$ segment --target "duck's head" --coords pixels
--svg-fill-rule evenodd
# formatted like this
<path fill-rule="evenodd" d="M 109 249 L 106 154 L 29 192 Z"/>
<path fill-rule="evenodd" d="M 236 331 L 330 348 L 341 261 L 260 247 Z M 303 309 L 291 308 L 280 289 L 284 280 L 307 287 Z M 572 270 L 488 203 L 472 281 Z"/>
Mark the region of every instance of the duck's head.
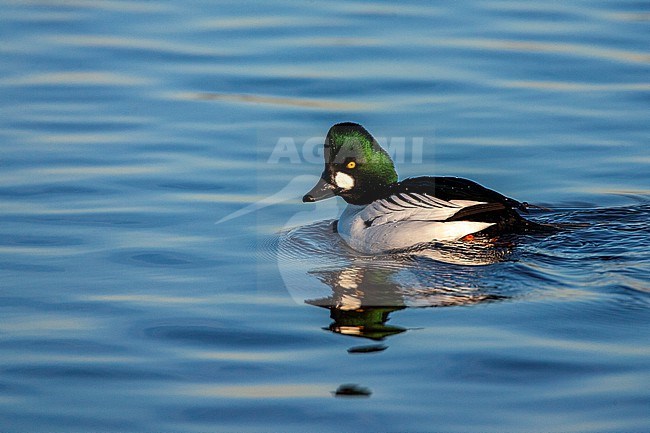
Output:
<path fill-rule="evenodd" d="M 324 146 L 325 167 L 320 180 L 303 198 L 303 202 L 313 202 L 329 198 L 338 195 L 345 199 L 347 203 L 360 205 L 369 203 L 383 196 L 388 187 L 398 179 L 393 163 L 388 154 L 377 142 L 367 130 L 357 123 L 340 123 L 331 127 L 327 135 Z"/>

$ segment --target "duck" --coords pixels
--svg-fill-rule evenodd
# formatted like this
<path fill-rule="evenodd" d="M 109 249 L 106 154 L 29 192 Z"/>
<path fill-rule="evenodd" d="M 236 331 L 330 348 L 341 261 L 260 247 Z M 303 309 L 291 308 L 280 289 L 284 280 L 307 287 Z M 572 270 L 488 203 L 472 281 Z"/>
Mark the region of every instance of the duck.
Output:
<path fill-rule="evenodd" d="M 490 238 L 507 233 L 529 233 L 545 227 L 526 219 L 519 213 L 528 213 L 529 204 L 508 197 L 468 179 L 448 176 L 426 176 L 407 178 L 399 181 L 395 166 L 389 155 L 366 129 L 358 123 L 345 122 L 335 124 L 329 129 L 324 144 L 324 169 L 317 183 L 302 199 L 306 204 L 340 196 L 347 204 L 333 228 L 349 247 L 358 252 L 371 255 L 405 250 L 424 244 L 473 240 L 476 235 Z"/>

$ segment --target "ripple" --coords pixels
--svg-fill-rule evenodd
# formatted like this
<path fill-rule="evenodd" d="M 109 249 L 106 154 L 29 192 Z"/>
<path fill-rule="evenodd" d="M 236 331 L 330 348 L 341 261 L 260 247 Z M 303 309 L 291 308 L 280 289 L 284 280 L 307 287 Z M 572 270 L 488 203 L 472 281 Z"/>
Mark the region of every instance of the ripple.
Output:
<path fill-rule="evenodd" d="M 532 41 L 505 39 L 475 38 L 459 38 L 455 39 L 448 39 L 438 40 L 434 43 L 437 45 L 490 50 L 527 52 L 536 53 L 549 53 L 592 58 L 598 58 L 623 62 L 638 63 L 645 64 L 650 63 L 650 55 L 645 52 L 604 48 L 598 46 L 573 43 L 565 43 Z"/>
<path fill-rule="evenodd" d="M 0 341 L 0 346 L 6 350 L 15 350 L 20 349 L 37 353 L 42 351 L 50 353 L 86 355 L 113 355 L 117 353 L 127 354 L 127 348 L 116 345 L 100 343 L 96 341 L 76 338 L 18 338 L 14 339 Z"/>
<path fill-rule="evenodd" d="M 296 98 L 266 95 L 236 94 L 215 93 L 203 92 L 179 92 L 166 95 L 172 99 L 207 101 L 219 101 L 243 103 L 254 104 L 262 104 L 284 106 L 300 108 L 312 108 L 345 111 L 353 111 L 373 109 L 373 104 L 357 102 L 308 98 Z"/>
<path fill-rule="evenodd" d="M 117 209 L 110 209 L 44 210 L 39 209 L 26 213 L 14 212 L 0 217 L 0 221 L 26 223 L 32 224 L 99 227 L 160 227 L 175 224 L 178 220 L 178 214 L 159 213 L 152 209 Z"/>
<path fill-rule="evenodd" d="M 38 246 L 45 247 L 68 246 L 77 246 L 83 244 L 83 240 L 78 238 L 59 236 L 43 236 L 20 234 L 3 234 L 0 238 L 0 246 L 9 246 L 13 245 L 22 246 Z"/>
<path fill-rule="evenodd" d="M 328 385 L 316 384 L 291 384 L 284 383 L 273 385 L 204 385 L 190 386 L 175 391 L 182 395 L 197 397 L 225 397 L 234 398 L 275 399 L 308 398 L 323 397 L 324 394 L 323 389 Z"/>
<path fill-rule="evenodd" d="M 136 86 L 149 85 L 156 82 L 150 78 L 148 78 L 106 71 L 66 72 L 50 72 L 46 73 L 30 74 L 18 77 L 0 79 L 0 85 L 9 86 L 59 86 L 63 85 L 74 86 Z"/>
<path fill-rule="evenodd" d="M 615 371 L 615 367 L 599 364 L 590 364 L 583 362 L 571 362 L 548 359 L 530 359 L 516 356 L 492 358 L 482 356 L 475 358 L 470 354 L 464 354 L 451 360 L 454 366 L 450 370 L 451 375 L 455 376 L 460 375 L 466 380 L 487 383 L 515 384 L 523 382 L 529 383 L 536 381 L 542 384 L 565 381 L 571 377 L 590 376 L 596 373 Z"/>
<path fill-rule="evenodd" d="M 324 255 L 334 259 L 338 258 L 345 260 L 350 258 L 350 250 L 346 248 L 339 236 L 335 235 L 334 230 L 335 220 L 326 220 L 296 228 L 281 234 L 278 239 L 280 244 L 286 244 L 288 248 L 281 248 L 278 250 L 279 258 L 284 259 L 288 259 L 300 257 L 307 257 L 310 255 Z"/>
<path fill-rule="evenodd" d="M 646 83 L 622 83 L 618 82 L 614 83 L 587 83 L 573 82 L 551 81 L 528 81 L 517 80 L 513 81 L 506 81 L 501 83 L 502 87 L 517 88 L 523 88 L 543 90 L 579 92 L 599 92 L 603 91 L 608 92 L 645 92 L 650 91 L 650 84 Z"/>
<path fill-rule="evenodd" d="M 251 329 L 236 329 L 232 325 L 198 324 L 187 324 L 183 325 L 164 325 L 145 327 L 141 332 L 146 338 L 176 342 L 203 347 L 257 348 L 262 347 L 287 348 L 309 344 L 308 340 L 301 338 L 297 333 L 292 333 L 290 340 L 286 335 L 281 333 L 263 332 Z"/>
<path fill-rule="evenodd" d="M 58 45 L 77 46 L 89 48 L 101 48 L 105 49 L 137 51 L 141 52 L 145 55 L 150 55 L 153 53 L 160 54 L 206 57 L 228 56 L 234 53 L 226 49 L 209 46 L 202 47 L 196 44 L 183 44 L 160 40 L 149 40 L 142 38 L 132 38 L 111 36 L 81 35 L 73 36 L 52 36 L 47 38 L 47 41 Z M 153 82 L 152 80 L 145 80 L 139 84 L 149 84 Z"/>
<path fill-rule="evenodd" d="M 73 364 L 67 365 L 44 365 L 9 367 L 4 369 L 4 373 L 10 376 L 25 376 L 33 378 L 45 379 L 92 380 L 159 380 L 172 378 L 170 374 L 153 372 L 149 369 L 137 369 L 130 365 L 121 367 L 113 365 L 99 366 L 89 366 L 87 361 L 80 365 Z"/>
<path fill-rule="evenodd" d="M 197 256 L 175 251 L 134 249 L 128 249 L 111 254 L 111 260 L 119 263 L 126 264 L 138 267 L 158 267 L 165 268 L 169 267 L 178 268 L 200 268 L 213 266 L 217 263 L 213 260 L 210 260 Z"/>
<path fill-rule="evenodd" d="M 54 266 L 20 262 L 12 261 L 0 261 L 0 268 L 8 271 L 27 272 L 45 273 L 64 272 L 65 268 L 61 266 Z"/>
<path fill-rule="evenodd" d="M 305 27 L 317 25 L 337 25 L 331 21 L 310 17 L 302 17 L 298 19 L 294 16 L 257 16 L 253 17 L 238 17 L 220 18 L 204 19 L 192 24 L 201 30 L 216 30 L 220 31 L 243 30 L 249 31 L 252 29 L 275 29 L 277 28 L 284 29 L 292 27 Z"/>
<path fill-rule="evenodd" d="M 16 185 L 16 186 L 0 188 L 0 196 L 9 197 L 13 199 L 20 198 L 27 198 L 41 196 L 64 195 L 92 195 L 104 192 L 97 188 L 93 188 L 86 186 L 70 184 L 56 184 L 48 183 L 46 184 Z"/>

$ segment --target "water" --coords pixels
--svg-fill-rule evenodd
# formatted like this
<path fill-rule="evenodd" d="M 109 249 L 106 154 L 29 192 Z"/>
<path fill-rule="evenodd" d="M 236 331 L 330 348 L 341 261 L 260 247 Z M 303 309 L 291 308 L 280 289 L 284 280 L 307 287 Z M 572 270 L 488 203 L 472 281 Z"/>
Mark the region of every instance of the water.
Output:
<path fill-rule="evenodd" d="M 3 432 L 410 431 L 642 432 L 650 428 L 650 320 L 649 83 L 650 9 L 645 2 L 458 2 L 439 4 L 364 2 L 104 2 L 3 1 L 0 31 L 0 274 L 0 428 Z M 349 252 L 328 230 L 342 203 L 301 204 L 299 200 L 322 169 L 315 146 L 333 122 L 357 120 L 392 147 L 401 177 L 431 174 L 465 176 L 513 197 L 552 209 L 532 213 L 533 220 L 570 224 L 571 228 L 547 237 L 521 237 L 502 247 L 439 246 L 440 260 L 418 257 L 360 257 Z"/>

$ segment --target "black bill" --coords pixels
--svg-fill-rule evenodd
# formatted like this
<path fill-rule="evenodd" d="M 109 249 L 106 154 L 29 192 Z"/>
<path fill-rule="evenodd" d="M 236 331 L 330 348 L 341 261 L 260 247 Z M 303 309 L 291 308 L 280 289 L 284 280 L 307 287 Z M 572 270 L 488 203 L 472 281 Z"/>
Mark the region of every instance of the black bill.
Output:
<path fill-rule="evenodd" d="M 314 202 L 326 199 L 335 196 L 335 187 L 328 182 L 324 179 L 320 178 L 316 185 L 303 197 L 303 202 Z"/>

